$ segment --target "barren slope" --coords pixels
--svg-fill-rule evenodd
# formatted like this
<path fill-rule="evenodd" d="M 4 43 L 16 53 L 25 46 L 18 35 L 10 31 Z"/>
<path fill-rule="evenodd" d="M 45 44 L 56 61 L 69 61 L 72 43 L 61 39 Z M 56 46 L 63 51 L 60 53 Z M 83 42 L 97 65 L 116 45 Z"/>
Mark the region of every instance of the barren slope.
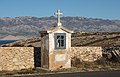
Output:
<path fill-rule="evenodd" d="M 98 46 L 107 47 L 116 46 L 120 46 L 120 32 L 108 33 L 107 32 L 101 33 L 82 33 L 78 32 L 80 33 L 73 33 L 72 36 L 72 47 L 87 46 Z M 18 46 L 22 46 L 23 48 L 23 46 L 34 47 L 41 47 L 41 42 L 40 44 L 41 38 L 33 38 L 31 39 L 30 39 L 22 41 L 15 42 L 10 44 L 2 45 L 0 46 L 16 46 L 14 47 Z"/>

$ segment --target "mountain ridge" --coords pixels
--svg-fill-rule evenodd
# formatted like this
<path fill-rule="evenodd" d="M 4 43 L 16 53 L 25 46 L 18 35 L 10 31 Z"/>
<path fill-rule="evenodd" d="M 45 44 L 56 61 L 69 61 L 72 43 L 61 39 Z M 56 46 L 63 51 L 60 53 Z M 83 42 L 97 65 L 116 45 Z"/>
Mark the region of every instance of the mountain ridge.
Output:
<path fill-rule="evenodd" d="M 57 24 L 56 25 L 57 21 L 57 18 L 53 16 L 49 17 L 43 17 L 37 18 L 39 17 L 25 16 L 22 16 L 18 17 L 13 17 L 15 18 L 8 17 L 4 17 L 0 18 L 0 37 L 4 37 L 8 35 L 19 36 L 31 37 L 32 36 L 36 37 L 39 36 L 39 31 L 41 31 L 41 30 L 50 28 L 52 26 L 56 26 Z M 104 19 L 94 18 L 78 17 L 72 17 L 69 16 L 65 17 L 61 17 L 61 21 L 63 25 L 63 26 L 76 32 L 119 32 L 120 30 L 120 20 L 114 20 Z"/>

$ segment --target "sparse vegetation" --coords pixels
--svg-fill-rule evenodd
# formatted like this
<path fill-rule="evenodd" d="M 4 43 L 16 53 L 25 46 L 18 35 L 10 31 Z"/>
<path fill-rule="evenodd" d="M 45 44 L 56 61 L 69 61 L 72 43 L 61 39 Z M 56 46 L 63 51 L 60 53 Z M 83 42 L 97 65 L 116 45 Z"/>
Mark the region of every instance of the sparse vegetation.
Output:
<path fill-rule="evenodd" d="M 115 32 L 109 33 L 111 32 L 107 32 L 99 33 L 101 32 L 96 33 L 96 32 L 89 33 L 85 33 L 77 32 L 78 33 L 73 33 L 72 36 L 72 40 L 71 41 L 72 47 L 87 46 L 94 46 L 109 47 L 119 47 L 120 45 L 120 32 Z M 38 37 L 29 39 L 21 41 L 19 41 L 11 44 L 1 45 L 5 47 L 13 46 L 11 47 L 15 46 L 16 43 L 18 46 L 23 46 L 28 47 L 26 46 L 31 47 L 31 46 L 34 47 L 40 47 L 41 43 L 40 45 L 41 39 L 40 37 L 36 38 Z"/>
<path fill-rule="evenodd" d="M 100 65 L 105 66 L 106 64 L 106 59 L 103 57 L 96 61 L 97 64 Z"/>
<path fill-rule="evenodd" d="M 81 64 L 80 59 L 75 57 L 73 58 L 72 59 L 72 65 L 73 67 L 77 67 L 77 65 Z"/>

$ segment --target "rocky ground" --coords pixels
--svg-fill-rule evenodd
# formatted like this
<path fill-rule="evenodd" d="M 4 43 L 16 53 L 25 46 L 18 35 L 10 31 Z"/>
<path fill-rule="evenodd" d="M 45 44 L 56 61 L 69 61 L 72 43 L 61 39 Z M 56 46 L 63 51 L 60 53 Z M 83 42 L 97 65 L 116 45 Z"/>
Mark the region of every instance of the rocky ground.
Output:
<path fill-rule="evenodd" d="M 120 32 L 111 32 L 113 33 L 105 32 L 100 32 L 96 33 L 98 32 L 88 33 L 76 32 L 78 33 L 73 33 L 72 36 L 72 41 L 71 39 L 72 43 L 72 47 L 87 46 L 94 46 L 109 47 L 117 47 L 115 46 L 119 47 L 120 45 Z M 0 45 L 0 46 L 7 47 L 14 47 L 18 46 L 21 47 L 19 46 L 24 47 L 22 46 L 29 47 L 42 47 L 40 46 L 41 44 L 40 45 L 41 38 L 40 37 L 36 37 L 36 38 L 29 39 L 15 42 L 10 44 L 2 45 Z"/>
<path fill-rule="evenodd" d="M 111 32 L 113 33 L 106 32 L 98 33 L 100 32 L 96 33 L 98 32 L 92 33 L 83 33 L 77 32 L 79 33 L 73 33 L 72 36 L 72 47 L 76 47 L 77 45 L 77 47 L 82 46 L 94 46 L 109 47 L 120 46 L 120 32 Z"/>

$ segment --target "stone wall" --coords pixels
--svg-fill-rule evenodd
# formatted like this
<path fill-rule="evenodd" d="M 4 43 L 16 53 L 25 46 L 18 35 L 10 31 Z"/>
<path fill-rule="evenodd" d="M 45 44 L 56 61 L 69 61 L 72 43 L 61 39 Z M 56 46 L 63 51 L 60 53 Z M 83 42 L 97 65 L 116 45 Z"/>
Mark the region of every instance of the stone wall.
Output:
<path fill-rule="evenodd" d="M 35 61 L 41 56 L 38 57 L 36 56 L 38 51 L 35 51 L 34 47 L 0 47 L 0 71 L 6 71 L 19 70 L 23 69 L 34 68 L 36 63 Z M 73 57 L 80 59 L 80 61 L 83 61 L 92 62 L 102 57 L 102 47 L 72 47 L 71 50 L 71 52 L 66 53 L 68 54 L 72 57 L 70 58 L 75 58 Z M 39 62 L 38 64 L 40 64 L 40 61 L 40 60 L 36 62 Z M 57 59 L 56 57 L 55 59 Z"/>
<path fill-rule="evenodd" d="M 6 71 L 19 70 L 23 69 L 34 68 L 34 48 L 32 47 L 0 47 L 0 71 Z"/>
<path fill-rule="evenodd" d="M 93 62 L 97 60 L 102 57 L 102 47 L 71 47 L 71 56 L 72 58 L 76 58 L 80 59 L 81 62 L 85 61 L 89 62 Z"/>

